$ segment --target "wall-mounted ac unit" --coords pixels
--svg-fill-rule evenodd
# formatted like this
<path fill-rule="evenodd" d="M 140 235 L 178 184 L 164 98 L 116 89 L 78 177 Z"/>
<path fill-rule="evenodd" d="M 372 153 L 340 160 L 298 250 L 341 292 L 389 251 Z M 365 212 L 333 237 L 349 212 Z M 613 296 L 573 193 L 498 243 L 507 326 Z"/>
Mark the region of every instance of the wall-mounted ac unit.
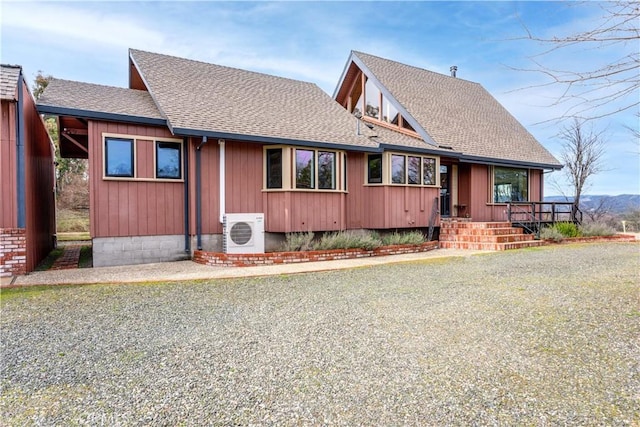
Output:
<path fill-rule="evenodd" d="M 264 235 L 264 213 L 234 213 L 224 215 L 223 228 L 223 253 L 264 253 L 265 240 Z"/>

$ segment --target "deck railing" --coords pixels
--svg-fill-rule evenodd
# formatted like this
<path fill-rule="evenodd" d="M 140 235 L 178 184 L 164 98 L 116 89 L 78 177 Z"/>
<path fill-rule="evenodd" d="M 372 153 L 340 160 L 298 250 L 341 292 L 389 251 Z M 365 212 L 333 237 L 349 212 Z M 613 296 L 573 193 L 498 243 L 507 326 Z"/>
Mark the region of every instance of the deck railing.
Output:
<path fill-rule="evenodd" d="M 507 217 L 508 221 L 517 226 L 523 227 L 527 231 L 536 235 L 539 239 L 540 231 L 543 225 L 552 225 L 558 222 L 571 222 L 577 224 L 582 223 L 582 212 L 570 202 L 511 202 L 507 204 Z"/>

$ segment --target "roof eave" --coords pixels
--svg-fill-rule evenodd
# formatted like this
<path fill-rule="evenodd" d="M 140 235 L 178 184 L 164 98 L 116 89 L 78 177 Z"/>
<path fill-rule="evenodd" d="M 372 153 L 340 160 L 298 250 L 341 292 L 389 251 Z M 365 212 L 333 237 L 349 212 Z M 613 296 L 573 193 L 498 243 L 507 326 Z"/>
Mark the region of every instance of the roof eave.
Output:
<path fill-rule="evenodd" d="M 556 163 L 535 162 L 527 161 L 505 159 L 489 158 L 467 155 L 462 154 L 459 158 L 461 163 L 471 163 L 501 166 L 516 166 L 540 169 L 545 169 L 558 170 L 562 169 L 563 165 Z"/>
<path fill-rule="evenodd" d="M 40 114 L 47 114 L 61 116 L 67 116 L 99 120 L 112 121 L 116 121 L 139 124 L 158 126 L 167 126 L 167 122 L 165 119 L 145 117 L 134 116 L 123 114 L 111 113 L 71 108 L 40 104 L 36 104 L 37 109 Z"/>
<path fill-rule="evenodd" d="M 292 145 L 308 147 L 315 147 L 335 149 L 351 151 L 374 152 L 382 151 L 379 147 L 370 147 L 347 144 L 343 144 L 334 142 L 314 141 L 286 138 L 282 138 L 258 135 L 253 135 L 230 133 L 224 132 L 203 130 L 184 128 L 173 128 L 173 134 L 179 136 L 204 137 L 211 138 L 235 140 L 267 144 L 280 145 Z"/>

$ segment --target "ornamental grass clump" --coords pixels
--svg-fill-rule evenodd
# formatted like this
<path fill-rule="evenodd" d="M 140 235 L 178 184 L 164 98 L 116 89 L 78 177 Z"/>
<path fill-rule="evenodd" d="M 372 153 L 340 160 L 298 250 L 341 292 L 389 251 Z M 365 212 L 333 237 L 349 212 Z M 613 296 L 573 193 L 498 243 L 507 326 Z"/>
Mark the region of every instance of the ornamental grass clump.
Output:
<path fill-rule="evenodd" d="M 558 243 L 564 240 L 565 236 L 561 233 L 555 227 L 551 226 L 552 227 L 546 227 L 541 230 L 540 234 L 540 238 L 544 240 L 550 240 L 554 242 Z"/>
<path fill-rule="evenodd" d="M 579 227 L 580 234 L 586 237 L 607 236 L 611 236 L 616 234 L 616 230 L 608 225 L 601 223 L 597 223 L 592 223 L 584 224 Z"/>
<path fill-rule="evenodd" d="M 425 237 L 421 232 L 417 231 L 411 231 L 409 232 L 401 233 L 395 232 L 385 235 L 382 239 L 383 245 L 400 245 L 417 244 L 421 244 L 425 242 Z"/>
<path fill-rule="evenodd" d="M 294 251 L 307 251 L 313 249 L 313 245 L 314 233 L 310 231 L 305 233 L 286 233 L 286 240 L 281 247 L 281 251 L 289 252 Z"/>
<path fill-rule="evenodd" d="M 556 223 L 553 227 L 565 237 L 573 238 L 574 237 L 581 237 L 580 231 L 576 225 L 576 224 L 569 222 L 559 222 L 561 223 Z"/>
<path fill-rule="evenodd" d="M 382 242 L 371 234 L 356 234 L 345 232 L 336 232 L 323 235 L 319 242 L 318 241 L 313 249 L 320 250 L 345 249 L 354 249 L 359 248 L 367 250 L 372 250 L 382 245 Z"/>

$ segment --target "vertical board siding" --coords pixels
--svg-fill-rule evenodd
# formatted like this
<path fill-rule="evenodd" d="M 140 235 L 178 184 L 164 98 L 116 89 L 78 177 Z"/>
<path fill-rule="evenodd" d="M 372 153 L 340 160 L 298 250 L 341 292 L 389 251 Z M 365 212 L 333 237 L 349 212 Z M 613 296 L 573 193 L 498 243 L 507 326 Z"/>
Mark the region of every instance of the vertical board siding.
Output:
<path fill-rule="evenodd" d="M 332 192 L 268 192 L 266 197 L 267 201 L 266 222 L 265 231 L 276 232 L 336 231 L 346 228 L 341 211 L 343 204 L 342 199 L 344 194 Z"/>
<path fill-rule="evenodd" d="M 25 157 L 25 172 L 26 232 L 27 254 L 26 271 L 30 273 L 44 259 L 53 248 L 54 242 L 53 236 L 56 230 L 55 225 L 54 160 L 52 146 L 45 126 L 36 108 L 34 100 L 31 96 L 25 83 L 21 89 L 23 93 L 23 101 Z"/>
<path fill-rule="evenodd" d="M 346 197 L 346 225 L 348 229 L 375 229 L 398 228 L 428 227 L 434 198 L 438 197 L 439 191 L 437 187 L 426 187 L 365 185 L 365 179 L 366 156 L 362 153 L 349 153 L 347 162 L 348 190 Z"/>
<path fill-rule="evenodd" d="M 16 115 L 15 115 L 17 103 L 1 101 L 0 156 L 0 227 L 5 228 L 13 228 L 17 226 L 17 207 L 16 203 L 17 199 L 16 164 Z"/>
<path fill-rule="evenodd" d="M 184 182 L 103 180 L 103 150 L 102 133 L 112 133 L 137 136 L 136 149 L 136 173 L 139 178 L 150 178 L 154 176 L 153 137 L 172 137 L 166 128 L 113 123 L 89 121 L 90 176 L 91 232 L 92 237 L 116 237 L 131 236 L 172 235 L 184 233 Z"/>
<path fill-rule="evenodd" d="M 469 211 L 471 216 L 474 221 L 493 221 L 494 216 L 493 211 L 494 210 L 490 204 L 491 199 L 489 173 L 489 166 L 472 164 L 470 167 L 470 196 Z"/>
<path fill-rule="evenodd" d="M 263 148 L 261 144 L 238 142 L 227 142 L 225 150 L 226 152 L 226 161 L 225 165 L 226 173 L 226 211 L 229 213 L 263 213 L 263 199 L 262 195 L 263 179 Z"/>
<path fill-rule="evenodd" d="M 217 141 L 212 139 L 201 147 L 201 162 L 202 226 L 202 234 L 218 234 L 222 233 L 222 225 L 219 221 L 219 159 L 220 151 Z M 194 194 L 192 205 L 195 213 L 196 202 Z M 195 172 L 195 158 L 192 165 Z M 192 185 L 195 189 L 195 178 Z M 197 140 L 197 145 L 201 142 Z"/>

